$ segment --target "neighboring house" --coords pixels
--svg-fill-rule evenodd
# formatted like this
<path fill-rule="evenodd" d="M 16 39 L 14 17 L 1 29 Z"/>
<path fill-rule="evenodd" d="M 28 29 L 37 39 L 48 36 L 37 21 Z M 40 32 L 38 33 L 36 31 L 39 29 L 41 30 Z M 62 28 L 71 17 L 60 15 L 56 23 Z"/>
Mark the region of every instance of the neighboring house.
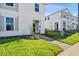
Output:
<path fill-rule="evenodd" d="M 44 16 L 44 12 L 45 6 L 46 4 L 32 3 L 0 3 L 0 37 L 15 36 L 26 35 L 30 35 L 34 33 L 44 34 L 45 32 L 45 23 L 44 25 L 45 21 Z"/>
<path fill-rule="evenodd" d="M 76 30 L 77 28 L 78 21 L 78 17 L 72 15 L 70 11 L 66 8 L 61 10 L 60 10 L 45 17 L 45 28 L 49 30 L 54 30 L 58 31 L 67 30 Z"/>

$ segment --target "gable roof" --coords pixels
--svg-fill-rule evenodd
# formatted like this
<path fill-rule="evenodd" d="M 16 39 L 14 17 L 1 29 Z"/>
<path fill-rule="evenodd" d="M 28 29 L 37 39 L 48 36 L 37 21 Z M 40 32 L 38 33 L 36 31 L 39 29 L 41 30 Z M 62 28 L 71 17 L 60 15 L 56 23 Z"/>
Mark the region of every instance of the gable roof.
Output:
<path fill-rule="evenodd" d="M 71 13 L 68 8 L 64 8 L 64 9 L 59 10 L 50 14 L 44 17 L 50 16 L 59 12 L 66 10 L 71 14 Z"/>

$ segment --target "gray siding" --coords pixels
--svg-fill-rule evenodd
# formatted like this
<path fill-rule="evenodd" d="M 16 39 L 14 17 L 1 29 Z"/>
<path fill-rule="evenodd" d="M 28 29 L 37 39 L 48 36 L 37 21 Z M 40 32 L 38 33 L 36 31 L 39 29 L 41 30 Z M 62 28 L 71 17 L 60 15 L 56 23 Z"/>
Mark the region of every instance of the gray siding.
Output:
<path fill-rule="evenodd" d="M 18 11 L 18 3 L 14 3 L 15 5 L 15 7 L 9 7 L 5 5 L 3 4 L 5 3 L 0 3 L 0 8 L 10 10 L 14 11 Z"/>

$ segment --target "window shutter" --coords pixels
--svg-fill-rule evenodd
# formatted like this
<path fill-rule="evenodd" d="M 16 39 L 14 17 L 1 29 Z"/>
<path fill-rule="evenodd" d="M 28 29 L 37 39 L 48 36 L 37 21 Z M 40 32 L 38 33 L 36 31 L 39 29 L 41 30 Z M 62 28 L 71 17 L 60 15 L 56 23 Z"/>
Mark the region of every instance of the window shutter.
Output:
<path fill-rule="evenodd" d="M 15 31 L 19 31 L 19 17 L 16 17 L 15 20 Z"/>
<path fill-rule="evenodd" d="M 4 16 L 1 16 L 0 14 L 0 31 L 4 31 Z"/>

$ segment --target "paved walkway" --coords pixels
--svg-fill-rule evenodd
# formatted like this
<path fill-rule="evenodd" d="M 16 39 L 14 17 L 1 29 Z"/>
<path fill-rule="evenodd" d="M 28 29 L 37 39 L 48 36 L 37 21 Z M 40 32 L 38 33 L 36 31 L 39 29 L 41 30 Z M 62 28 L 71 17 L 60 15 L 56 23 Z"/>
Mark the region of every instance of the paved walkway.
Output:
<path fill-rule="evenodd" d="M 51 42 L 59 46 L 65 50 L 71 47 L 70 45 L 66 44 L 56 40 L 55 40 Z"/>
<path fill-rule="evenodd" d="M 70 45 L 66 44 L 54 39 L 48 37 L 43 35 L 37 35 L 39 36 L 43 39 L 47 40 L 59 46 L 65 50 L 70 47 L 72 47 Z"/>
<path fill-rule="evenodd" d="M 79 42 L 77 43 L 66 50 L 59 54 L 57 55 L 60 56 L 79 56 Z"/>

